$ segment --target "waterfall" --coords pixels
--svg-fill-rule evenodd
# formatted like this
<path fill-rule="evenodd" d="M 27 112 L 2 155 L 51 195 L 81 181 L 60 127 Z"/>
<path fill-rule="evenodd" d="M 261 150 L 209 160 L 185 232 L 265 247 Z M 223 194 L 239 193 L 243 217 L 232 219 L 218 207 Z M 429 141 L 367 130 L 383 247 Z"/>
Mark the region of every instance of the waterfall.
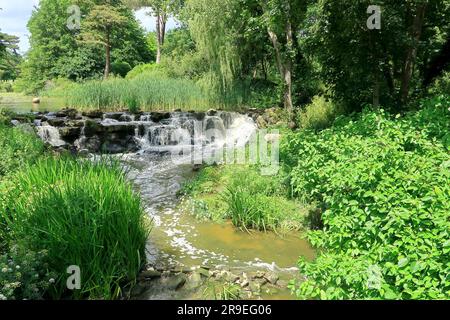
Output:
<path fill-rule="evenodd" d="M 48 125 L 44 125 L 46 126 L 38 126 L 37 128 L 37 132 L 40 138 L 45 142 L 49 144 L 54 147 L 61 147 L 66 145 L 66 142 L 65 142 L 61 139 L 60 134 L 58 128 Z"/>

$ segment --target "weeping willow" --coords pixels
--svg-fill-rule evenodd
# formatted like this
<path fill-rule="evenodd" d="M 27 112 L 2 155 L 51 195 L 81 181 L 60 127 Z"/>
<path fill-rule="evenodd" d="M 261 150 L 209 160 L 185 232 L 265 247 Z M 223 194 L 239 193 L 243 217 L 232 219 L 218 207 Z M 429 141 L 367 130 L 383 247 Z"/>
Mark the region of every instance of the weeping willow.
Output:
<path fill-rule="evenodd" d="M 210 66 L 210 70 L 201 81 L 201 85 L 208 86 L 215 91 L 223 93 L 232 88 L 235 79 L 241 67 L 241 63 L 238 48 L 235 43 L 236 35 L 236 29 L 235 25 L 237 10 L 237 0 L 188 0 L 186 3 L 186 8 L 189 19 L 188 21 L 192 36 L 197 45 L 197 49 L 207 60 Z"/>

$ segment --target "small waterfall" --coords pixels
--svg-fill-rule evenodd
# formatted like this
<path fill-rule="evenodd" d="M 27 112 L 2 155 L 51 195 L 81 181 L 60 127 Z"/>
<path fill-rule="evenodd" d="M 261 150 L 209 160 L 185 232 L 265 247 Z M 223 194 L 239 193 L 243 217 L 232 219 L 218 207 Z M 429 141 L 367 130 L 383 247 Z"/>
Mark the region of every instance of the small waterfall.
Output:
<path fill-rule="evenodd" d="M 48 125 L 44 125 L 46 126 L 41 126 L 37 127 L 37 132 L 40 138 L 45 142 L 49 144 L 54 147 L 61 147 L 67 144 L 61 139 L 60 134 L 58 128 Z"/>
<path fill-rule="evenodd" d="M 256 126 L 252 119 L 248 116 L 235 113 L 225 112 L 220 112 L 215 115 L 200 117 L 193 114 L 180 112 L 171 114 L 170 118 L 164 119 L 157 123 L 153 122 L 150 115 L 142 115 L 137 123 L 135 134 L 135 138 L 141 150 L 145 152 L 162 152 L 185 148 L 189 146 L 218 148 L 222 147 L 226 144 L 241 147 L 245 145 L 256 130 Z"/>

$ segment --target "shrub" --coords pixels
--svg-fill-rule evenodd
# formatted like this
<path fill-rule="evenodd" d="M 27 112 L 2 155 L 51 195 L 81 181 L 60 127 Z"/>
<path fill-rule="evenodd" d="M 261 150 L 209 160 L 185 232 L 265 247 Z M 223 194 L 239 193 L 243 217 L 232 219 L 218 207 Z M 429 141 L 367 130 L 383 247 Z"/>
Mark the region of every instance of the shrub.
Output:
<path fill-rule="evenodd" d="M 48 266 L 45 262 L 47 254 L 45 250 L 37 253 L 23 249 L 19 245 L 15 245 L 9 252 L 0 256 L 0 300 L 13 300 L 17 299 L 36 300 L 44 299 L 46 291 L 53 285 L 55 275 L 48 271 Z"/>
<path fill-rule="evenodd" d="M 118 61 L 120 62 L 116 62 L 112 63 L 111 68 L 113 74 L 120 76 L 124 78 L 132 69 L 129 63 Z"/>
<path fill-rule="evenodd" d="M 1 217 L 8 230 L 7 239 L 11 242 L 23 241 L 25 249 L 38 252 L 47 249 L 48 255 L 46 259 L 50 270 L 56 273 L 55 284 L 50 293 L 53 298 L 61 298 L 69 294 L 74 298 L 115 298 L 119 296 L 121 285 L 129 281 L 133 281 L 145 260 L 145 245 L 149 229 L 145 226 L 144 213 L 138 196 L 134 194 L 131 186 L 125 179 L 124 173 L 116 163 L 103 160 L 95 163 L 67 158 L 46 158 L 18 173 L 12 181 L 6 185 L 1 210 Z M 82 290 L 67 293 L 66 288 L 66 269 L 72 265 L 78 265 L 81 270 Z"/>
<path fill-rule="evenodd" d="M 322 96 L 315 96 L 310 104 L 298 113 L 297 117 L 297 121 L 300 128 L 305 129 L 311 129 L 320 130 L 329 127 L 333 122 L 338 114 L 342 111 L 340 107 L 334 102 Z"/>
<path fill-rule="evenodd" d="M 286 138 L 284 145 L 284 154 L 294 153 L 297 161 L 292 157 L 287 160 L 294 168 L 292 172 L 292 186 L 296 195 L 306 200 L 319 202 L 323 210 L 323 230 L 309 232 L 309 240 L 323 252 L 313 264 L 302 260 L 298 264 L 307 281 L 291 287 L 300 298 L 347 299 L 383 298 L 388 299 L 447 299 L 450 285 L 448 277 L 450 245 L 449 239 L 450 197 L 450 158 L 444 144 L 445 130 L 450 122 L 449 99 L 442 97 L 424 103 L 424 110 L 401 117 L 391 117 L 383 111 L 374 112 L 366 111 L 358 119 L 340 118 L 333 127 L 318 134 L 308 131 L 294 134 Z"/>

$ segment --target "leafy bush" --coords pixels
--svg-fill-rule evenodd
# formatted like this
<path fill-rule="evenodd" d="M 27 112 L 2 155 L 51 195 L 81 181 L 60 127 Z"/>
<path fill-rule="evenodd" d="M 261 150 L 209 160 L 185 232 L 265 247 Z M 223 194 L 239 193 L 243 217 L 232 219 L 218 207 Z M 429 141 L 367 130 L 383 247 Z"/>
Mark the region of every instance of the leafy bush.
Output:
<path fill-rule="evenodd" d="M 340 107 L 334 102 L 322 96 L 315 96 L 310 104 L 309 104 L 302 110 L 298 113 L 297 117 L 297 121 L 300 128 L 305 129 L 314 129 L 318 130 L 323 129 L 328 127 L 332 124 L 336 117 L 341 111 L 341 107 Z"/>
<path fill-rule="evenodd" d="M 296 195 L 306 200 L 320 202 L 322 210 L 323 230 L 308 232 L 311 244 L 323 250 L 313 264 L 300 259 L 299 266 L 307 281 L 291 286 L 299 298 L 346 299 L 382 298 L 387 299 L 448 299 L 450 284 L 448 276 L 450 245 L 449 236 L 450 224 L 450 157 L 445 143 L 450 121 L 449 98 L 441 97 L 423 103 L 423 109 L 419 112 L 393 118 L 381 110 L 377 112 L 365 111 L 358 119 L 340 118 L 333 127 L 318 134 L 306 131 L 290 135 L 283 143 L 283 155 L 288 164 L 293 166 L 291 182 Z"/>
<path fill-rule="evenodd" d="M 52 286 L 55 281 L 55 275 L 48 271 L 48 266 L 45 261 L 47 255 L 46 251 L 36 252 L 25 250 L 16 244 L 7 254 L 0 255 L 0 300 L 13 300 L 17 299 L 38 300 L 43 299 L 48 289 Z"/>
<path fill-rule="evenodd" d="M 450 72 L 445 72 L 442 76 L 435 80 L 435 81 L 429 89 L 429 93 L 433 95 L 437 95 L 450 92 Z"/>
<path fill-rule="evenodd" d="M 120 76 L 124 78 L 132 69 L 129 63 L 120 61 L 118 62 L 116 62 L 112 63 L 111 68 L 113 74 Z"/>
<path fill-rule="evenodd" d="M 55 284 L 49 292 L 53 298 L 60 298 L 70 294 L 75 298 L 115 298 L 119 296 L 123 282 L 133 281 L 145 260 L 145 245 L 148 234 L 140 199 L 133 191 L 118 164 L 104 160 L 95 163 L 67 158 L 48 158 L 39 161 L 16 175 L 12 181 L 5 182 L 3 196 L 0 207 L 0 221 L 8 231 L 6 235 L 9 244 L 21 240 L 25 249 L 37 252 L 47 250 L 48 254 L 46 260 L 50 270 L 56 273 Z M 80 291 L 66 292 L 67 268 L 72 265 L 77 265 L 81 268 L 82 287 Z"/>

